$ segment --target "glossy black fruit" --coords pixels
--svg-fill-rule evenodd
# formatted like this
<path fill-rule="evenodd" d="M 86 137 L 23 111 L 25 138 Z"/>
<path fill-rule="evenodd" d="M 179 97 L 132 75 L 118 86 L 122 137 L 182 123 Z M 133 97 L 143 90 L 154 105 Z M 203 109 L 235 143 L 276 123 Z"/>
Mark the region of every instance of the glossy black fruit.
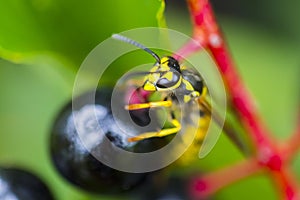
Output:
<path fill-rule="evenodd" d="M 26 171 L 14 168 L 0 168 L 0 199 L 3 200 L 55 200 L 46 185 L 37 177 L 31 173 Z"/>
<path fill-rule="evenodd" d="M 153 177 L 150 182 L 149 181 L 147 186 L 142 189 L 140 193 L 137 193 L 137 197 L 134 199 L 141 200 L 191 200 L 193 199 L 190 194 L 189 191 L 189 187 L 188 189 L 189 184 L 188 179 L 187 179 L 183 177 L 172 177 L 166 178 L 168 177 L 161 178 L 163 177 L 159 176 L 157 177 Z"/>
<path fill-rule="evenodd" d="M 88 101 L 90 95 L 86 94 L 79 97 L 73 102 L 73 109 L 71 102 L 63 109 L 57 117 L 53 126 L 51 133 L 50 143 L 52 160 L 59 173 L 70 182 L 88 191 L 97 193 L 108 194 L 114 194 L 130 190 L 141 184 L 145 179 L 148 174 L 144 173 L 129 173 L 118 171 L 107 166 L 96 159 L 90 152 L 104 159 L 114 159 L 115 151 L 115 146 L 124 149 L 122 150 L 137 152 L 153 151 L 161 147 L 161 140 L 155 139 L 151 141 L 147 140 L 137 143 L 127 142 L 128 135 L 125 135 L 118 127 L 115 120 L 112 116 L 111 103 L 111 89 L 101 89 L 96 92 L 95 99 L 95 105 Z M 126 128 L 132 132 L 137 131 L 125 124 Z M 83 146 L 82 137 L 84 137 L 86 141 Z M 121 162 L 128 162 L 125 157 Z M 120 109 L 124 109 L 124 105 L 120 105 Z M 106 136 L 109 140 L 102 139 Z M 78 129 L 81 133 L 79 138 Z"/>

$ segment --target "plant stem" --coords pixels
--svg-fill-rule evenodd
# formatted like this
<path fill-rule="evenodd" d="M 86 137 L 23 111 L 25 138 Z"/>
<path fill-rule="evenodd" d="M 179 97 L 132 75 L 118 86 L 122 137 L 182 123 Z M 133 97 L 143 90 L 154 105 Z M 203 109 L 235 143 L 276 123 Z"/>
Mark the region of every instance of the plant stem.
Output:
<path fill-rule="evenodd" d="M 218 190 L 241 179 L 258 172 L 261 168 L 261 167 L 262 166 L 257 163 L 255 158 L 252 158 L 228 167 L 227 168 L 223 168 L 218 171 L 215 171 L 209 174 L 205 174 L 204 176 L 196 178 L 196 179 L 192 181 L 192 185 L 191 186 L 192 190 L 191 193 L 193 197 L 198 197 L 196 198 L 204 197 L 208 196 L 214 193 Z"/>
<path fill-rule="evenodd" d="M 213 14 L 212 8 L 208 2 L 203 0 L 194 1 L 190 0 L 187 2 L 200 5 L 190 5 L 190 9 L 192 17 L 194 24 L 194 39 L 197 40 L 199 31 L 201 34 L 201 41 L 197 41 L 200 43 L 204 37 L 205 39 L 205 43 L 210 51 L 216 62 L 227 86 L 228 92 L 231 96 L 231 101 L 234 107 L 239 115 L 241 120 L 248 130 L 251 135 L 254 142 L 258 147 L 261 146 L 270 145 L 271 141 L 268 140 L 270 134 L 266 135 L 268 132 L 262 123 L 262 121 L 259 116 L 259 114 L 253 101 L 242 81 L 237 71 L 234 63 L 230 55 L 221 33 L 220 32 Z M 200 7 L 203 10 L 199 10 Z"/>
<path fill-rule="evenodd" d="M 271 173 L 271 178 L 276 181 L 275 182 L 278 188 L 279 188 L 281 192 L 282 190 L 281 199 L 295 200 L 299 199 L 299 188 L 294 176 L 289 169 L 285 167 L 285 168 L 280 171 L 280 173 L 277 172 Z"/>
<path fill-rule="evenodd" d="M 272 135 L 263 122 L 253 100 L 236 69 L 236 67 L 229 53 L 227 46 L 216 21 L 211 6 L 207 0 L 187 0 L 188 3 L 193 24 L 193 39 L 197 41 L 199 49 L 194 47 L 191 42 L 187 44 L 187 46 L 182 48 L 188 54 L 200 49 L 201 46 L 207 48 L 213 57 L 222 75 L 227 88 L 227 90 L 230 95 L 230 101 L 242 124 L 251 138 L 256 150 L 255 159 L 255 164 L 251 163 L 254 161 L 243 163 L 242 168 L 250 169 L 255 166 L 259 165 L 265 167 L 270 174 L 272 178 L 278 185 L 284 199 L 295 199 L 297 194 L 297 185 L 291 177 L 285 167 L 286 161 L 286 156 L 279 148 L 278 144 L 273 141 Z M 224 170 L 226 172 L 233 172 L 234 177 L 223 175 L 223 171 L 213 173 L 203 178 L 198 179 L 199 183 L 203 183 L 203 180 L 209 181 L 215 179 L 209 177 L 216 177 L 221 174 L 224 178 L 220 182 L 212 181 L 214 184 L 207 188 L 198 188 L 199 192 L 205 193 L 210 193 L 231 182 L 239 178 L 249 174 L 242 173 L 242 170 L 234 172 L 236 166 L 233 166 Z M 289 144 L 293 144 L 289 150 L 291 155 L 298 150 L 300 143 L 300 132 L 298 128 L 292 140 Z"/>

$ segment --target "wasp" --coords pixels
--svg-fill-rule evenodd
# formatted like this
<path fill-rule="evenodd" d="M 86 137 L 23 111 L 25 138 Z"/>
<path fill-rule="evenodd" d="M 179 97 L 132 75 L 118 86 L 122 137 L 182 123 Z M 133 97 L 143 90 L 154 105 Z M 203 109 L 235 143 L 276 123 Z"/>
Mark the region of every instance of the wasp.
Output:
<path fill-rule="evenodd" d="M 178 60 L 171 56 L 160 57 L 150 49 L 135 41 L 122 35 L 117 34 L 113 34 L 112 38 L 131 44 L 149 53 L 156 60 L 153 66 L 150 70 L 144 77 L 142 85 L 137 89 L 145 91 L 151 94 L 157 92 L 161 94 L 161 100 L 157 101 L 150 101 L 143 103 L 135 103 L 124 106 L 130 111 L 160 107 L 170 108 L 174 104 L 182 103 L 186 104 L 185 111 L 184 121 L 188 123 L 194 120 L 192 116 L 186 117 L 191 113 L 190 111 L 196 106 L 192 106 L 197 104 L 199 111 L 198 113 L 200 117 L 205 113 L 210 113 L 210 106 L 207 100 L 205 100 L 208 93 L 207 88 L 202 77 L 201 77 L 199 73 L 182 65 L 180 65 Z M 182 126 L 176 116 L 173 107 L 170 111 L 171 120 L 170 121 L 173 127 L 169 128 L 164 128 L 158 131 L 148 132 L 140 134 L 130 138 L 127 140 L 132 142 L 154 137 L 162 137 L 176 133 L 181 130 Z"/>

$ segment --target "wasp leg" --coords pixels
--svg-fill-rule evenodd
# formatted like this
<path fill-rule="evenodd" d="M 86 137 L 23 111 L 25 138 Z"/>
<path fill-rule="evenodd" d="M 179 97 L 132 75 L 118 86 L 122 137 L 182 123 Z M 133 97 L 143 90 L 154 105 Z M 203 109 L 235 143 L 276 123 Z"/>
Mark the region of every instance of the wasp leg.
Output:
<path fill-rule="evenodd" d="M 204 86 L 202 90 L 202 92 L 200 96 L 200 98 L 205 98 L 207 94 L 207 87 Z"/>
<path fill-rule="evenodd" d="M 173 128 L 169 128 L 165 129 L 155 132 L 147 132 L 134 137 L 128 138 L 129 143 L 130 142 L 134 142 L 154 137 L 163 137 L 169 135 L 174 134 L 180 131 L 181 127 L 181 126 L 178 120 L 174 119 L 173 118 L 172 122 L 175 127 Z"/>
<path fill-rule="evenodd" d="M 159 101 L 143 103 L 135 104 L 126 105 L 125 108 L 127 110 L 135 110 L 148 108 L 163 107 L 171 107 L 172 105 L 172 101 L 168 100 L 164 101 Z"/>

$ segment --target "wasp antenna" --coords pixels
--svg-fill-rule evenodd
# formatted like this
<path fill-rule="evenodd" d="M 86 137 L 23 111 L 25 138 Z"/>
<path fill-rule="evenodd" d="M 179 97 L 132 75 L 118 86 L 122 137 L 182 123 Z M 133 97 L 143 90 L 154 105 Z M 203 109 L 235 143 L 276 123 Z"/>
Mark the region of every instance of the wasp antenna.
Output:
<path fill-rule="evenodd" d="M 147 52 L 153 56 L 156 60 L 159 64 L 160 62 L 160 57 L 155 53 L 151 50 L 143 45 L 131 39 L 119 34 L 113 34 L 111 37 L 117 40 L 119 40 L 133 45 Z"/>

